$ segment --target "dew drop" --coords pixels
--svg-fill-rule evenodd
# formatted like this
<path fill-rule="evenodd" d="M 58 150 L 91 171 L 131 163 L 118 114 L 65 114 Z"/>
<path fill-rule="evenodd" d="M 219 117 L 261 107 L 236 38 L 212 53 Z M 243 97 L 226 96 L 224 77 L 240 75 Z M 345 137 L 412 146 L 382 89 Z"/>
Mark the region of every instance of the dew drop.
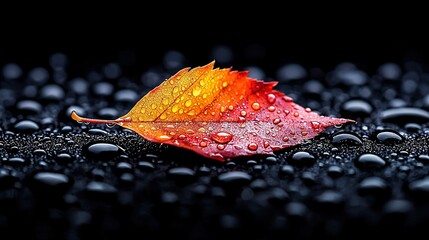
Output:
<path fill-rule="evenodd" d="M 202 147 L 206 147 L 207 146 L 207 142 L 202 141 L 202 142 L 199 143 L 199 146 Z"/>
<path fill-rule="evenodd" d="M 167 135 L 159 135 L 155 137 L 157 140 L 162 141 L 166 141 L 171 139 L 171 137 Z"/>
<path fill-rule="evenodd" d="M 187 137 L 186 136 L 182 134 L 178 136 L 178 139 L 183 140 Z"/>
<path fill-rule="evenodd" d="M 192 101 L 191 100 L 187 100 L 185 103 L 186 108 L 187 107 L 190 107 L 192 103 Z"/>
<path fill-rule="evenodd" d="M 173 88 L 173 93 L 178 93 L 179 91 L 179 86 L 178 88 L 177 86 Z"/>
<path fill-rule="evenodd" d="M 268 148 L 270 145 L 268 141 L 264 141 L 263 144 L 264 148 Z"/>
<path fill-rule="evenodd" d="M 226 111 L 226 107 L 225 106 L 221 106 L 220 110 L 222 113 Z"/>
<path fill-rule="evenodd" d="M 282 140 L 285 142 L 288 142 L 289 140 L 289 138 L 285 136 L 285 138 L 284 136 Z"/>
<path fill-rule="evenodd" d="M 243 147 L 239 145 L 234 145 L 233 147 L 237 150 L 241 150 Z"/>
<path fill-rule="evenodd" d="M 222 150 L 226 149 L 225 148 L 225 145 L 223 144 L 218 144 L 217 147 L 217 149 Z"/>
<path fill-rule="evenodd" d="M 302 132 L 301 133 L 302 136 L 307 136 L 308 134 L 309 133 L 304 131 Z"/>
<path fill-rule="evenodd" d="M 204 95 L 203 93 L 203 97 L 202 95 L 203 99 L 206 99 L 208 95 L 205 93 Z"/>
<path fill-rule="evenodd" d="M 258 149 L 258 145 L 255 143 L 249 143 L 251 144 L 247 144 L 249 145 L 247 146 L 249 150 L 254 151 L 256 151 Z"/>
<path fill-rule="evenodd" d="M 243 110 L 243 111 L 240 112 L 240 114 L 243 118 L 244 117 L 247 115 L 247 112 Z"/>
<path fill-rule="evenodd" d="M 172 136 L 173 136 L 177 133 L 173 132 L 168 133 Z"/>
<path fill-rule="evenodd" d="M 287 102 L 291 102 L 294 100 L 292 98 L 287 96 L 283 96 L 283 100 Z"/>
<path fill-rule="evenodd" d="M 164 98 L 162 101 L 162 102 L 164 105 L 168 105 L 169 103 L 168 99 Z"/>
<path fill-rule="evenodd" d="M 196 111 L 192 110 L 186 113 L 188 114 L 186 115 L 193 116 L 195 115 L 195 112 Z"/>
<path fill-rule="evenodd" d="M 291 113 L 290 112 L 289 110 L 284 110 L 285 115 L 287 116 Z"/>
<path fill-rule="evenodd" d="M 171 109 L 173 113 L 177 112 L 179 108 L 178 107 L 177 105 L 174 105 Z"/>
<path fill-rule="evenodd" d="M 272 123 L 277 124 L 281 122 L 281 120 L 277 118 L 272 121 L 274 122 Z"/>
<path fill-rule="evenodd" d="M 145 112 L 145 108 L 141 108 L 140 112 L 144 114 Z"/>
<path fill-rule="evenodd" d="M 191 129 L 187 129 L 186 132 L 188 134 L 194 134 L 195 132 L 195 131 Z"/>
<path fill-rule="evenodd" d="M 260 109 L 260 104 L 256 102 L 254 103 L 253 103 L 251 107 L 253 108 L 251 109 L 258 110 Z"/>
<path fill-rule="evenodd" d="M 222 85 L 222 87 L 227 87 L 228 86 L 228 82 L 223 82 Z"/>
<path fill-rule="evenodd" d="M 197 86 L 198 87 L 194 88 L 192 92 L 193 96 L 195 96 L 195 97 L 199 95 L 200 95 L 200 94 L 202 90 L 201 88 Z"/>
<path fill-rule="evenodd" d="M 216 142 L 221 144 L 225 144 L 231 141 L 233 137 L 233 135 L 227 132 L 218 132 L 212 135 L 211 134 L 211 138 Z"/>
<path fill-rule="evenodd" d="M 216 114 L 213 110 L 211 113 L 212 117 L 213 116 Z"/>
<path fill-rule="evenodd" d="M 106 123 L 106 126 L 110 128 L 112 128 L 117 124 L 113 123 Z"/>
<path fill-rule="evenodd" d="M 340 128 L 344 125 L 342 124 L 335 124 L 334 127 L 336 128 Z"/>
<path fill-rule="evenodd" d="M 205 128 L 199 128 L 198 131 L 199 132 L 203 133 L 207 131 L 206 130 Z"/>
<path fill-rule="evenodd" d="M 152 104 L 151 107 L 152 109 L 156 109 L 156 104 Z"/>
<path fill-rule="evenodd" d="M 321 124 L 319 123 L 321 122 L 313 121 L 311 123 L 312 128 L 315 129 L 319 129 Z"/>
<path fill-rule="evenodd" d="M 277 109 L 273 106 L 269 106 L 268 109 L 268 111 L 273 112 Z"/>
<path fill-rule="evenodd" d="M 311 109 L 309 108 L 305 108 L 305 112 L 309 113 L 310 111 L 311 113 Z"/>
<path fill-rule="evenodd" d="M 271 93 L 267 95 L 267 101 L 272 104 L 275 102 L 276 98 L 277 97 L 273 94 Z"/>
<path fill-rule="evenodd" d="M 233 105 L 229 105 L 228 108 L 228 109 L 232 111 L 234 108 L 234 106 Z"/>
<path fill-rule="evenodd" d="M 294 112 L 293 115 L 295 117 L 299 117 L 299 113 L 298 112 Z"/>
<path fill-rule="evenodd" d="M 167 116 L 164 112 L 160 117 L 161 120 L 165 120 L 167 117 Z"/>

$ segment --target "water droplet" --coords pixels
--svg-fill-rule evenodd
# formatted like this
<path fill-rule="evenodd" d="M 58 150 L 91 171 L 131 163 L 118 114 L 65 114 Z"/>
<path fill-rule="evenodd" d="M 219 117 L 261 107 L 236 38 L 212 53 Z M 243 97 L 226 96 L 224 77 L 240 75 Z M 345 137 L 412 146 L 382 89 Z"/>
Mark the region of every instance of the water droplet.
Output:
<path fill-rule="evenodd" d="M 268 148 L 270 145 L 268 141 L 264 141 L 263 144 L 264 148 Z"/>
<path fill-rule="evenodd" d="M 254 102 L 256 103 L 253 103 L 251 107 L 253 108 L 251 109 L 258 110 L 260 109 L 260 104 L 258 102 Z"/>
<path fill-rule="evenodd" d="M 167 135 L 159 135 L 155 137 L 156 139 L 157 140 L 162 141 L 166 141 L 171 139 L 171 137 Z"/>
<path fill-rule="evenodd" d="M 294 112 L 293 115 L 295 117 L 299 117 L 299 113 L 298 112 Z"/>
<path fill-rule="evenodd" d="M 207 142 L 203 141 L 199 143 L 199 146 L 202 147 L 207 147 Z"/>
<path fill-rule="evenodd" d="M 214 141 L 218 143 L 225 144 L 231 141 L 233 137 L 233 135 L 227 132 L 218 132 L 212 135 L 211 136 L 211 137 Z"/>
<path fill-rule="evenodd" d="M 356 134 L 352 132 L 336 132 L 338 133 L 334 133 L 331 138 L 331 143 L 336 144 L 334 145 L 347 144 L 354 146 L 358 146 L 363 145 L 363 142 L 361 138 Z"/>
<path fill-rule="evenodd" d="M 311 123 L 311 127 L 314 129 L 319 129 L 321 125 L 320 122 L 316 121 L 312 121 Z"/>
<path fill-rule="evenodd" d="M 71 182 L 68 176 L 60 173 L 50 172 L 39 172 L 35 174 L 30 180 L 29 185 L 30 190 L 38 196 L 40 193 L 41 198 L 47 194 L 51 197 L 55 197 L 62 196 L 68 191 L 71 186 Z"/>
<path fill-rule="evenodd" d="M 223 114 L 226 110 L 226 107 L 225 106 L 221 106 L 220 110 Z"/>
<path fill-rule="evenodd" d="M 194 134 L 195 132 L 195 131 L 191 129 L 187 129 L 186 132 L 188 134 Z"/>
<path fill-rule="evenodd" d="M 176 93 L 180 92 L 179 91 L 179 87 L 175 86 L 173 89 L 173 94 Z"/>
<path fill-rule="evenodd" d="M 90 145 L 87 149 L 87 151 L 88 157 L 97 160 L 110 160 L 124 153 L 124 149 L 116 145 L 109 143 L 97 143 Z"/>
<path fill-rule="evenodd" d="M 222 87 L 227 87 L 228 86 L 228 82 L 224 81 L 222 84 Z"/>
<path fill-rule="evenodd" d="M 244 117 L 247 115 L 247 112 L 243 110 L 243 111 L 240 112 L 240 114 L 243 118 Z"/>
<path fill-rule="evenodd" d="M 157 105 L 156 107 L 156 104 L 152 104 L 151 107 L 153 110 L 156 109 Z"/>
<path fill-rule="evenodd" d="M 21 121 L 16 123 L 14 126 L 15 131 L 21 133 L 32 133 L 40 129 L 37 123 L 33 121 L 29 120 L 23 120 Z"/>
<path fill-rule="evenodd" d="M 161 120 L 165 120 L 167 117 L 168 116 L 164 113 L 162 113 L 160 117 Z"/>
<path fill-rule="evenodd" d="M 171 109 L 173 113 L 177 112 L 179 109 L 178 105 L 174 105 Z"/>
<path fill-rule="evenodd" d="M 189 98 L 185 103 L 186 108 L 187 107 L 191 106 L 192 102 Z"/>
<path fill-rule="evenodd" d="M 273 104 L 276 100 L 276 96 L 273 94 L 271 93 L 267 95 L 267 101 L 271 104 Z"/>
<path fill-rule="evenodd" d="M 309 166 L 313 165 L 316 161 L 316 157 L 312 154 L 308 152 L 304 151 L 299 151 L 290 155 L 287 159 L 288 163 L 292 165 L 301 167 L 305 166 Z"/>
<path fill-rule="evenodd" d="M 384 122 L 388 122 L 398 124 L 404 124 L 412 122 L 413 123 L 427 123 L 429 120 L 429 112 L 425 110 L 417 108 L 407 107 L 400 107 L 402 108 L 398 108 L 388 109 L 381 112 L 381 117 Z"/>
<path fill-rule="evenodd" d="M 206 130 L 205 128 L 200 128 L 196 131 L 203 133 L 207 131 Z"/>
<path fill-rule="evenodd" d="M 279 124 L 281 121 L 281 120 L 277 118 L 273 120 L 274 125 L 275 124 Z"/>
<path fill-rule="evenodd" d="M 289 141 L 289 137 L 285 136 L 285 138 L 284 136 L 282 140 L 285 142 L 288 142 Z"/>
<path fill-rule="evenodd" d="M 202 90 L 199 86 L 197 86 L 193 89 L 192 93 L 194 97 L 195 95 L 195 97 L 199 95 L 201 95 L 199 94 L 203 91 Z"/>
<path fill-rule="evenodd" d="M 222 150 L 226 149 L 225 148 L 225 145 L 223 144 L 218 144 L 217 147 L 217 149 Z"/>
<path fill-rule="evenodd" d="M 301 133 L 302 136 L 307 136 L 308 134 L 308 132 L 304 131 L 302 132 Z"/>
<path fill-rule="evenodd" d="M 204 93 L 202 97 L 204 98 L 202 99 L 206 99 L 208 95 L 209 94 Z"/>
<path fill-rule="evenodd" d="M 228 109 L 232 111 L 234 108 L 234 106 L 233 105 L 229 105 L 228 108 Z"/>
<path fill-rule="evenodd" d="M 162 102 L 164 105 L 168 105 L 169 103 L 168 99 L 164 98 L 162 101 Z"/>
<path fill-rule="evenodd" d="M 255 143 L 249 143 L 251 144 L 247 144 L 249 145 L 247 146 L 249 150 L 254 151 L 256 151 L 258 149 L 258 145 Z"/>
<path fill-rule="evenodd" d="M 355 163 L 359 168 L 364 169 L 378 169 L 382 168 L 386 165 L 386 161 L 379 156 L 374 154 L 368 153 L 367 153 L 359 156 L 355 162 Z"/>
<path fill-rule="evenodd" d="M 277 109 L 273 106 L 269 106 L 268 109 L 268 111 L 273 112 Z"/>
<path fill-rule="evenodd" d="M 337 128 L 342 128 L 343 124 L 335 124 L 334 127 Z"/>
<path fill-rule="evenodd" d="M 399 144 L 404 142 L 404 137 L 401 136 L 400 133 L 394 130 L 380 130 L 382 131 L 378 131 L 375 135 L 377 142 L 390 145 Z"/>
<path fill-rule="evenodd" d="M 196 115 L 195 114 L 195 110 L 194 109 L 190 110 L 188 113 L 187 111 L 187 115 L 192 116 Z"/>
<path fill-rule="evenodd" d="M 187 137 L 186 136 L 182 134 L 178 136 L 178 139 L 183 140 Z"/>
<path fill-rule="evenodd" d="M 236 150 L 240 150 L 244 148 L 243 147 L 239 145 L 235 145 L 233 146 Z"/>
<path fill-rule="evenodd" d="M 354 119 L 357 118 L 364 118 L 369 117 L 372 112 L 373 112 L 373 108 L 371 104 L 365 100 L 361 99 L 352 99 L 345 102 L 341 105 L 341 114 L 342 116 Z"/>
<path fill-rule="evenodd" d="M 287 116 L 291 113 L 290 112 L 289 110 L 284 110 L 285 115 Z"/>
<path fill-rule="evenodd" d="M 106 125 L 108 128 L 112 128 L 117 124 L 115 123 L 106 123 Z"/>

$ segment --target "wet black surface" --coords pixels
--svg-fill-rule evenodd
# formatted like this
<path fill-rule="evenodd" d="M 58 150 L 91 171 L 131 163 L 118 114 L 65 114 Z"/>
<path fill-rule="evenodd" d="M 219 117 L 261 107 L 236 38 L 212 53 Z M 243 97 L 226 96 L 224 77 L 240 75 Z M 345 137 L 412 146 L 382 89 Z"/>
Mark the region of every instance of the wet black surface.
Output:
<path fill-rule="evenodd" d="M 86 59 L 82 57 L 84 52 L 31 50 L 38 56 L 34 59 L 11 57 L 13 50 L 3 50 L 0 68 L 0 234 L 2 239 L 159 239 L 172 236 L 182 239 L 342 239 L 352 237 L 412 237 L 425 232 L 429 221 L 429 102 L 429 69 L 425 62 L 412 58 L 375 59 L 355 58 L 356 62 L 338 58 L 324 63 L 319 55 L 310 60 L 298 57 L 298 50 L 291 52 L 292 58 L 278 58 L 270 46 L 246 43 L 242 45 L 206 44 L 198 54 L 185 47 L 181 51 L 173 49 L 143 56 L 142 51 L 122 50 L 114 57 L 103 54 L 100 47 Z M 331 128 L 305 144 L 278 151 L 270 156 L 255 156 L 239 158 L 223 163 L 202 157 L 190 151 L 148 142 L 133 132 L 116 126 L 78 124 L 69 117 L 72 110 L 83 116 L 110 119 L 122 116 L 147 92 L 181 68 L 203 65 L 214 59 L 223 67 L 233 66 L 236 70 L 251 70 L 250 75 L 267 81 L 279 80 L 277 89 L 294 98 L 296 102 L 322 114 L 355 119 L 357 123 Z M 264 61 L 274 56 L 272 62 Z"/>

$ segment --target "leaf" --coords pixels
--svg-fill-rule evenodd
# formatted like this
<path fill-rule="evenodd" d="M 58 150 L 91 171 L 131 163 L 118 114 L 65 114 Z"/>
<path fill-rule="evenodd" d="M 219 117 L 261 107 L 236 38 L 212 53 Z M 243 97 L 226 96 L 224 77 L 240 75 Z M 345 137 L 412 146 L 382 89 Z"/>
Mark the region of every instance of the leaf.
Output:
<path fill-rule="evenodd" d="M 224 161 L 234 157 L 258 154 L 268 154 L 278 150 L 302 143 L 304 140 L 313 138 L 328 127 L 354 121 L 349 119 L 320 116 L 316 113 L 293 102 L 291 98 L 278 91 L 273 89 L 277 82 L 266 82 L 249 78 L 247 71 L 233 71 L 229 68 L 220 69 L 214 68 L 214 61 L 206 65 L 192 69 L 184 68 L 145 95 L 127 114 L 115 120 L 104 120 L 83 118 L 72 112 L 72 118 L 80 122 L 116 124 L 134 131 L 148 140 L 159 143 L 163 143 L 191 150 L 208 158 Z"/>

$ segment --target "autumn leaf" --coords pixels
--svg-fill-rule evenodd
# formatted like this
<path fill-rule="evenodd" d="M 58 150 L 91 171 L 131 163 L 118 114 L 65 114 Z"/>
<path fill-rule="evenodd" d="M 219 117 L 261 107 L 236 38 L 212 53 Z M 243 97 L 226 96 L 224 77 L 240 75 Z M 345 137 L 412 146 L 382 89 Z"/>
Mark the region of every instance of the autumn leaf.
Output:
<path fill-rule="evenodd" d="M 136 103 L 134 107 L 125 115 L 115 120 L 104 120 L 83 118 L 72 112 L 72 118 L 80 122 L 116 124 L 134 131 L 146 139 L 154 142 L 167 144 L 191 150 L 206 157 L 222 161 L 228 160 L 234 157 L 258 154 L 268 154 L 278 150 L 302 143 L 304 140 L 313 138 L 328 127 L 354 121 L 349 119 L 320 116 L 316 113 L 293 102 L 291 98 L 274 89 L 278 82 L 266 82 L 248 77 L 248 71 L 233 71 L 229 68 L 219 69 L 214 67 L 214 61 L 206 65 L 194 68 L 184 68 L 152 90 Z"/>

